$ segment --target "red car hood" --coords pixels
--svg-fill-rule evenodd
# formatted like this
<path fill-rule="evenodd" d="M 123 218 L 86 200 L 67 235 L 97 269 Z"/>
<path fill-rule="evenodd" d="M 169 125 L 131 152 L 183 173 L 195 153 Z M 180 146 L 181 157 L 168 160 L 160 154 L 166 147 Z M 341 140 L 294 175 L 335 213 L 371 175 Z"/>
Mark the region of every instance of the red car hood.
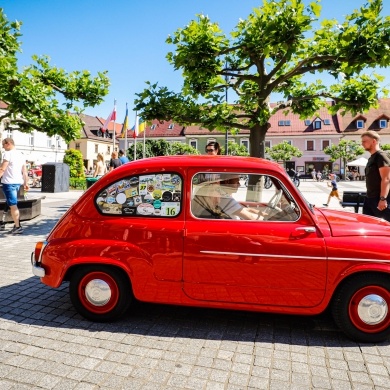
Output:
<path fill-rule="evenodd" d="M 338 237 L 345 236 L 390 236 L 390 223 L 384 220 L 364 215 L 351 212 L 342 211 L 319 208 L 321 209 L 314 209 L 323 215 L 329 224 L 332 236 Z"/>

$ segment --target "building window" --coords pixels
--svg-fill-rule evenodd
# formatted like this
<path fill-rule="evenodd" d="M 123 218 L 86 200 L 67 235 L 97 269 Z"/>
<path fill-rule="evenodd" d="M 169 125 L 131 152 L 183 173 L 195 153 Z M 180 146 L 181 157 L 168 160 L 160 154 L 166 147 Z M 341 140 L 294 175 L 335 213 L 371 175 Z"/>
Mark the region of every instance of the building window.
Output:
<path fill-rule="evenodd" d="M 326 125 L 330 125 L 331 123 L 330 119 L 324 119 L 324 124 Z"/>
<path fill-rule="evenodd" d="M 33 132 L 29 134 L 29 138 L 28 143 L 29 141 L 29 146 L 34 146 L 34 132 Z"/>
<path fill-rule="evenodd" d="M 189 143 L 190 146 L 196 149 L 197 149 L 197 143 L 198 143 L 196 139 L 191 139 Z"/>
<path fill-rule="evenodd" d="M 291 121 L 289 120 L 285 120 L 285 126 L 291 126 Z"/>
<path fill-rule="evenodd" d="M 107 154 L 110 155 L 111 153 L 111 147 L 109 146 L 107 146 Z"/>
<path fill-rule="evenodd" d="M 240 141 L 240 145 L 243 145 L 246 149 L 248 152 L 249 148 L 249 140 L 247 139 L 241 139 Z"/>
<path fill-rule="evenodd" d="M 284 126 L 284 122 L 285 121 L 281 120 L 279 121 L 278 122 L 279 127 L 280 126 Z"/>
<path fill-rule="evenodd" d="M 271 141 L 264 141 L 265 147 L 266 148 L 271 148 Z"/>
<path fill-rule="evenodd" d="M 322 150 L 326 149 L 325 148 L 330 146 L 330 141 L 328 140 L 322 140 Z"/>
<path fill-rule="evenodd" d="M 286 143 L 290 145 L 292 145 L 292 140 L 285 140 Z"/>
<path fill-rule="evenodd" d="M 361 129 L 364 128 L 364 121 L 362 120 L 357 120 L 356 123 L 356 127 L 357 129 Z"/>
<path fill-rule="evenodd" d="M 317 120 L 315 121 L 314 122 L 314 129 L 321 129 L 322 125 L 322 124 L 321 120 Z"/>
<path fill-rule="evenodd" d="M 75 143 L 75 148 L 76 150 L 80 150 L 80 143 Z"/>
<path fill-rule="evenodd" d="M 379 128 L 387 128 L 387 125 L 388 121 L 384 119 L 380 119 L 382 120 L 379 120 Z"/>
<path fill-rule="evenodd" d="M 311 122 L 311 120 L 310 119 L 306 119 L 304 122 L 305 126 L 310 126 Z"/>
<path fill-rule="evenodd" d="M 315 149 L 314 144 L 314 140 L 306 140 L 306 150 L 309 151 L 314 151 Z"/>
<path fill-rule="evenodd" d="M 151 126 L 151 130 L 155 130 L 156 126 L 156 124 L 152 124 Z"/>
<path fill-rule="evenodd" d="M 98 153 L 98 146 L 99 145 L 95 144 L 95 153 Z"/>
<path fill-rule="evenodd" d="M 52 144 L 52 138 L 47 138 L 47 147 L 50 148 L 51 148 Z"/>
<path fill-rule="evenodd" d="M 172 123 L 168 126 L 168 130 L 169 128 L 170 130 L 174 128 L 174 124 Z"/>

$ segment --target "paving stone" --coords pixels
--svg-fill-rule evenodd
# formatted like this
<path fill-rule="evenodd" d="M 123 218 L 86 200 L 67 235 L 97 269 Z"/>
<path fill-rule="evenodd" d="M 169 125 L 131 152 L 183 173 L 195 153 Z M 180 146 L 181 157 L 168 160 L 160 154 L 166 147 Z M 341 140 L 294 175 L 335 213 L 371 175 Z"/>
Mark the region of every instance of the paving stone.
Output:
<path fill-rule="evenodd" d="M 55 290 L 43 285 L 31 273 L 30 256 L 36 241 L 45 239 L 52 226 L 72 201 L 66 198 L 56 202 L 56 194 L 49 195 L 41 217 L 28 223 L 27 232 L 19 237 L 5 237 L 0 234 L 0 246 L 6 255 L 0 257 L 0 292 L 2 299 L 0 310 L 0 389 L 25 390 L 37 389 L 70 390 L 118 390 L 122 389 L 167 390 L 199 389 L 204 390 L 288 390 L 316 389 L 353 390 L 388 390 L 390 374 L 390 346 L 388 341 L 376 344 L 360 344 L 350 341 L 337 329 L 327 313 L 314 317 L 302 317 L 178 307 L 137 303 L 129 314 L 116 323 L 93 323 L 85 320 L 75 312 L 68 295 L 69 282 Z M 310 187 L 305 184 L 302 191 L 309 191 Z M 323 195 L 329 191 L 324 187 Z"/>

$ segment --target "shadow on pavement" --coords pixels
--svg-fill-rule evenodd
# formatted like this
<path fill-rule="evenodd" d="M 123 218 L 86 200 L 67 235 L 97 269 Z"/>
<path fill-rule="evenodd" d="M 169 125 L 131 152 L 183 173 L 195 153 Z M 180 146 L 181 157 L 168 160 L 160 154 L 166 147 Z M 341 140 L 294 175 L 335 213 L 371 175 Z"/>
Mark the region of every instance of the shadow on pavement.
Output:
<path fill-rule="evenodd" d="M 225 310 L 173 306 L 136 302 L 122 320 L 112 323 L 94 323 L 86 320 L 76 313 L 70 301 L 68 293 L 68 283 L 64 283 L 59 289 L 52 289 L 40 283 L 39 278 L 32 277 L 20 282 L 0 288 L 1 303 L 0 317 L 6 320 L 25 325 L 62 329 L 76 329 L 87 330 L 91 332 L 105 332 L 152 336 L 214 340 L 222 340 L 264 343 L 276 343 L 288 345 L 319 346 L 332 346 L 336 347 L 357 346 L 355 342 L 350 341 L 335 326 L 328 312 L 315 316 L 296 316 Z"/>

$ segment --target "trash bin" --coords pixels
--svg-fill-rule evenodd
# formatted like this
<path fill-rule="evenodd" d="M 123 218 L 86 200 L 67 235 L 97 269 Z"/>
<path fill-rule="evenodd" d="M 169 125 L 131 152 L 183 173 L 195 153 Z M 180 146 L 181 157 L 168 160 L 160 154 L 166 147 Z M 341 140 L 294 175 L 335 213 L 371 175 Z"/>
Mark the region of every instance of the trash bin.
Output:
<path fill-rule="evenodd" d="M 87 177 L 86 180 L 86 187 L 87 189 L 91 187 L 98 179 L 97 177 Z"/>
<path fill-rule="evenodd" d="M 64 163 L 47 163 L 42 165 L 42 179 L 41 192 L 49 192 L 53 193 L 60 192 L 69 192 L 69 187 L 70 169 L 68 165 Z"/>

